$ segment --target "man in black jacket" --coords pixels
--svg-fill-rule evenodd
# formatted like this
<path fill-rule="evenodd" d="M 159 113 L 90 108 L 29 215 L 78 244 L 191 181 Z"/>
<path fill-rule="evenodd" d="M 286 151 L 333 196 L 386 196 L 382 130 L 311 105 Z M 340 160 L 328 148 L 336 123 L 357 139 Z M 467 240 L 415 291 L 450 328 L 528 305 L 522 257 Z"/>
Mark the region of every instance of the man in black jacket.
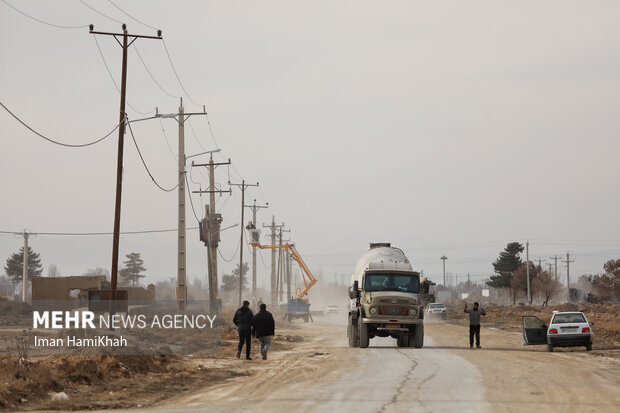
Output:
<path fill-rule="evenodd" d="M 249 301 L 243 301 L 243 306 L 236 311 L 232 322 L 238 327 L 239 340 L 237 358 L 240 358 L 244 343 L 246 344 L 246 360 L 251 360 L 250 354 L 251 350 L 251 338 L 253 314 L 249 307 Z"/>
<path fill-rule="evenodd" d="M 252 324 L 253 324 L 253 334 L 259 341 L 260 350 L 263 360 L 267 360 L 267 353 L 269 350 L 271 343 L 271 338 L 274 334 L 275 328 L 275 323 L 272 314 L 266 310 L 266 306 L 264 303 L 260 305 L 260 311 L 254 316 Z"/>

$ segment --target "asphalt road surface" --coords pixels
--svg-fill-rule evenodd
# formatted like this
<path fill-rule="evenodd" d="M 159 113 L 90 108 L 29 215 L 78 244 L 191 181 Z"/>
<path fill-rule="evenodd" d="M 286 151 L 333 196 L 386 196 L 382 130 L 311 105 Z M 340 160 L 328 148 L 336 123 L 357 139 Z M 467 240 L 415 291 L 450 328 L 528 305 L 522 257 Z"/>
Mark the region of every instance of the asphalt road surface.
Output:
<path fill-rule="evenodd" d="M 316 323 L 295 325 L 295 334 L 303 335 L 307 340 L 296 344 L 293 350 L 272 352 L 266 362 L 257 357 L 253 361 L 233 360 L 233 368 L 251 370 L 250 376 L 236 378 L 178 398 L 158 407 L 150 407 L 150 411 L 200 411 L 219 412 L 248 411 L 271 412 L 499 412 L 620 412 L 620 362 L 618 358 L 595 357 L 580 349 L 547 353 L 543 346 L 523 347 L 520 334 L 482 328 L 482 349 L 469 350 L 467 328 L 449 324 L 427 324 L 424 349 L 397 349 L 394 339 L 373 338 L 368 349 L 348 348 L 342 318 L 334 316 L 330 319 L 316 319 Z"/>

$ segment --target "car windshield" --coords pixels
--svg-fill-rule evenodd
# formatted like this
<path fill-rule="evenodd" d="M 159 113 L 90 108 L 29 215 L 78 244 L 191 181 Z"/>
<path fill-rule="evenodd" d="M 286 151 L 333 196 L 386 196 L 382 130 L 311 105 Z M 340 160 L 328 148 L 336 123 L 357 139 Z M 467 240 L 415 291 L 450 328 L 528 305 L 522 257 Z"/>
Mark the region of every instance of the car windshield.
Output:
<path fill-rule="evenodd" d="M 568 313 L 564 314 L 557 314 L 553 317 L 552 324 L 575 323 L 585 323 L 586 320 L 583 314 L 579 313 Z"/>
<path fill-rule="evenodd" d="M 430 308 L 443 308 L 446 307 L 442 304 L 432 304 L 431 303 Z"/>
<path fill-rule="evenodd" d="M 367 274 L 365 278 L 364 289 L 366 291 L 397 291 L 413 293 L 419 293 L 419 276 L 415 275 L 391 273 L 379 273 L 377 274 Z"/>

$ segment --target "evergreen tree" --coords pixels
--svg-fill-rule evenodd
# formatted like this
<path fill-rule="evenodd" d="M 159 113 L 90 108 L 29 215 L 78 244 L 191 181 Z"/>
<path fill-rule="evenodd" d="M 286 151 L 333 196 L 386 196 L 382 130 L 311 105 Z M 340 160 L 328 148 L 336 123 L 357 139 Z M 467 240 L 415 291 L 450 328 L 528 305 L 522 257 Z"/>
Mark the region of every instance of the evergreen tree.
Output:
<path fill-rule="evenodd" d="M 239 263 L 236 267 L 231 274 L 224 274 L 222 278 L 222 289 L 227 292 L 237 291 L 239 286 Z M 244 262 L 243 265 L 244 286 L 244 290 L 248 290 L 248 279 L 247 275 L 249 268 L 248 262 Z"/>
<path fill-rule="evenodd" d="M 124 261 L 125 267 L 120 271 L 120 275 L 125 282 L 129 283 L 131 280 L 132 286 L 135 286 L 137 281 L 139 285 L 140 278 L 144 278 L 145 275 L 140 274 L 147 269 L 143 265 L 143 261 L 140 256 L 140 253 L 131 253 L 125 256 L 128 260 Z"/>
<path fill-rule="evenodd" d="M 10 278 L 13 284 L 18 284 L 22 282 L 23 272 L 24 249 L 22 246 L 18 253 L 12 254 L 7 260 L 4 268 L 7 276 Z M 39 254 L 34 252 L 31 247 L 28 247 L 28 265 L 27 278 L 29 282 L 31 281 L 33 276 L 40 276 L 43 270 Z"/>
<path fill-rule="evenodd" d="M 492 275 L 487 283 L 488 286 L 496 288 L 509 287 L 511 286 L 510 282 L 514 272 L 522 262 L 519 255 L 524 249 L 523 245 L 517 242 L 511 242 L 505 247 L 504 251 L 500 252 L 499 258 L 493 262 L 494 272 L 498 275 Z"/>

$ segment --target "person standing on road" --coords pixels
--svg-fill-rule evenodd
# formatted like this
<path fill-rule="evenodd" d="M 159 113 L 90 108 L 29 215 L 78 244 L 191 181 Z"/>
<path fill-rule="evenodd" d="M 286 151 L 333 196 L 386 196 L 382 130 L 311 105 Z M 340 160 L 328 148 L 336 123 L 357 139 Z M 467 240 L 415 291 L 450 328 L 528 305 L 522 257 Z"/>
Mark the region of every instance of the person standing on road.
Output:
<path fill-rule="evenodd" d="M 271 343 L 271 338 L 275 333 L 275 322 L 271 313 L 266 310 L 266 306 L 263 302 L 260 306 L 260 311 L 254 316 L 252 324 L 253 324 L 253 334 L 259 341 L 259 347 L 263 360 L 267 360 L 267 353 L 269 350 Z"/>
<path fill-rule="evenodd" d="M 469 336 L 470 348 L 473 348 L 474 338 L 474 334 L 476 339 L 476 347 L 481 349 L 480 340 L 480 316 L 486 316 L 486 312 L 483 308 L 479 308 L 479 303 L 474 301 L 473 309 L 468 309 L 467 303 L 466 305 L 465 303 L 464 312 L 469 314 L 470 321 L 469 326 Z"/>
<path fill-rule="evenodd" d="M 246 360 L 252 360 L 250 356 L 251 350 L 251 338 L 253 314 L 249 307 L 249 301 L 245 300 L 242 307 L 241 307 L 236 311 L 232 322 L 238 327 L 239 341 L 237 354 L 237 358 L 240 358 L 244 343 L 246 344 Z"/>

